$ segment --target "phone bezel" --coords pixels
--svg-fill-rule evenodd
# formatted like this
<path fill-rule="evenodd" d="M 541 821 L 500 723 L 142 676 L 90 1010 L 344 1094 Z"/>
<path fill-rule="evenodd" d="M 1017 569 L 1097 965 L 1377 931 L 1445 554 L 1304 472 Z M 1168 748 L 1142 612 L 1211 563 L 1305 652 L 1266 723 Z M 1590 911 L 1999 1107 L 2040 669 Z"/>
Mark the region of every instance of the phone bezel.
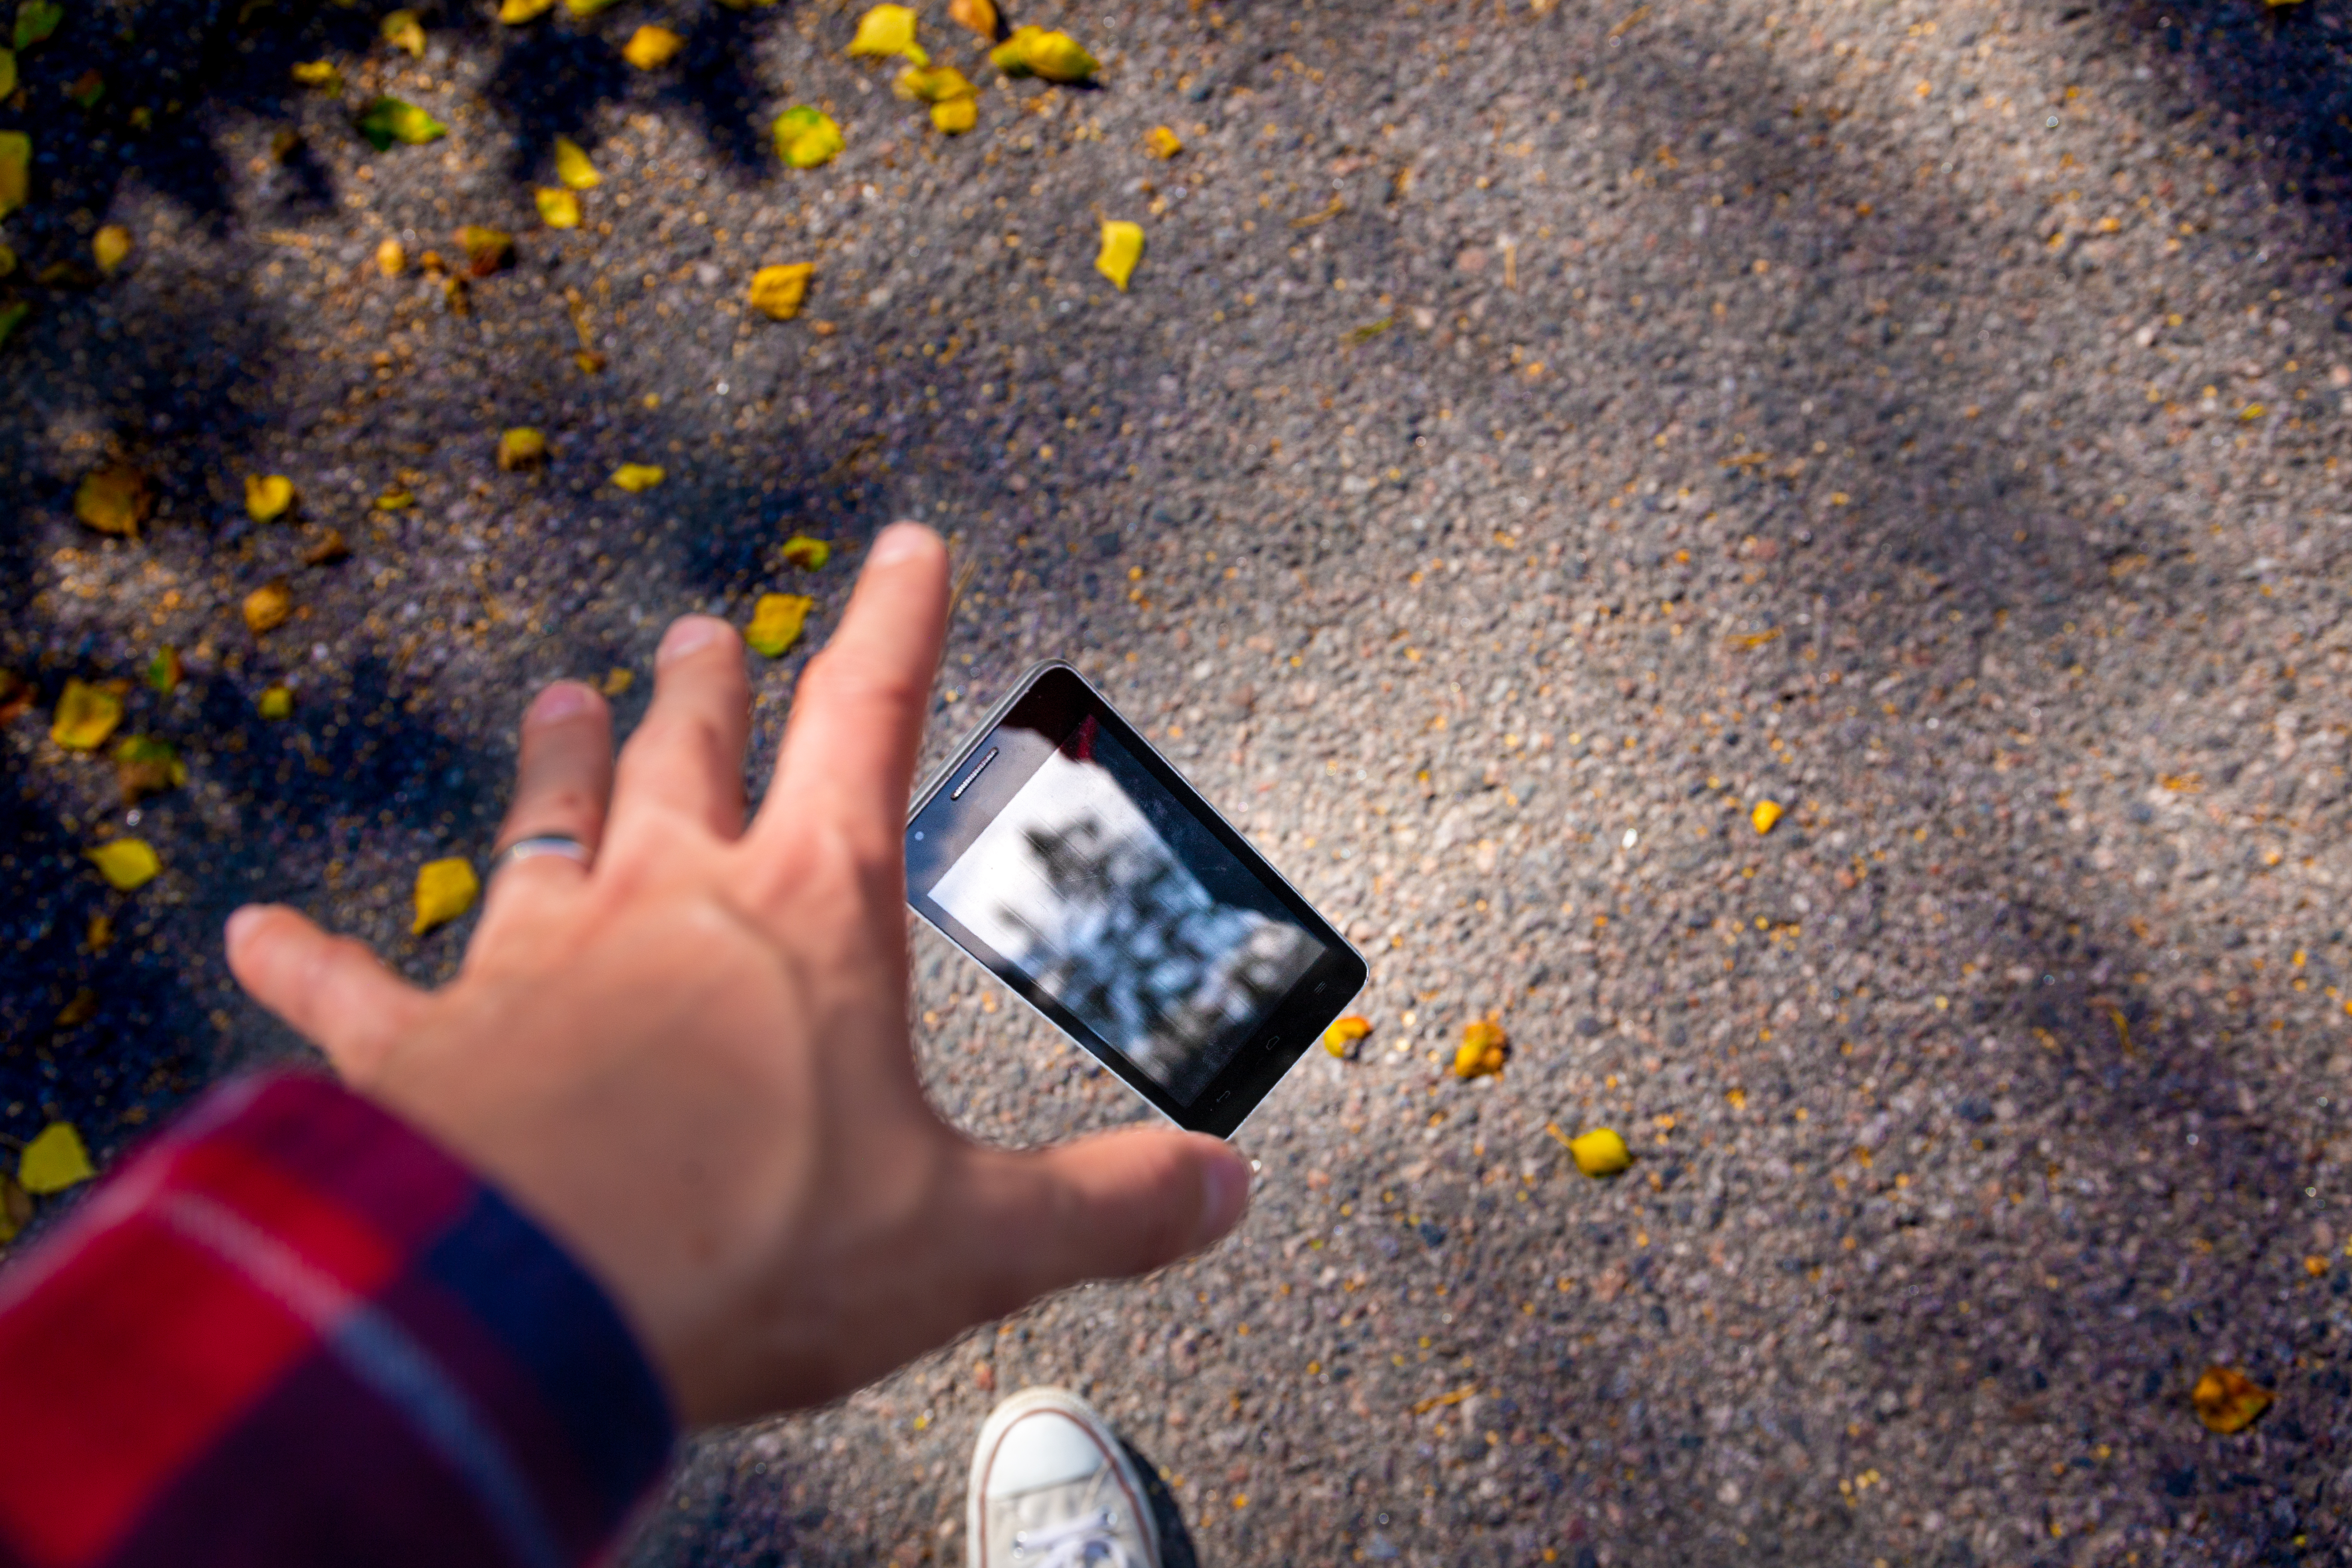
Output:
<path fill-rule="evenodd" d="M 1101 1063 L 1168 1119 L 1185 1129 L 1229 1138 L 1360 992 L 1369 973 L 1363 955 L 1079 672 L 1066 662 L 1048 659 L 1028 670 L 915 795 L 904 828 L 911 861 L 915 826 L 963 770 L 1026 704 L 1055 715 L 1055 729 L 1032 725 L 1057 744 L 1089 716 L 1131 753 L 1191 816 L 1239 859 L 1246 870 L 1326 949 L 1326 955 L 1297 981 L 1194 1102 L 1180 1102 L 1125 1056 L 977 937 L 908 885 L 908 908 Z"/>

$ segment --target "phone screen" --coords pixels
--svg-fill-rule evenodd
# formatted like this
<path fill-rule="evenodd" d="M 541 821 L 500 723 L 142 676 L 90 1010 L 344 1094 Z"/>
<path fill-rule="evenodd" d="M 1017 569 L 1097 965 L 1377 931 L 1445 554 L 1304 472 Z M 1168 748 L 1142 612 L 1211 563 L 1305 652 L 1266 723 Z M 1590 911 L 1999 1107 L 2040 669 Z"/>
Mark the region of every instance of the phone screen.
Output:
<path fill-rule="evenodd" d="M 1362 965 L 1336 932 L 1073 672 L 1048 668 L 1031 701 L 1016 701 L 942 777 L 908 826 L 909 902 L 1020 991 L 1115 1066 L 1177 1118 L 1260 1077 L 1269 1050 L 1284 1068 L 1356 989 Z M 1302 1007 L 1318 1017 L 1277 1029 Z"/>

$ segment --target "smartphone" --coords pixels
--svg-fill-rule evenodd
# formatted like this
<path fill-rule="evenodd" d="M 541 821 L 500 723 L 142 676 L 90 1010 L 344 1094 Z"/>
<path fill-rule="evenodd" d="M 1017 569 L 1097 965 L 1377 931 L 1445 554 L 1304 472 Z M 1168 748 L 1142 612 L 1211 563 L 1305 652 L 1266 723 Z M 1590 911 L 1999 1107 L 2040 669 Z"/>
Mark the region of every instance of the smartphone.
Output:
<path fill-rule="evenodd" d="M 1032 668 L 915 799 L 905 835 L 909 905 L 1180 1127 L 1229 1137 L 1362 988 L 1366 961 L 1074 668 L 1055 660 Z"/>

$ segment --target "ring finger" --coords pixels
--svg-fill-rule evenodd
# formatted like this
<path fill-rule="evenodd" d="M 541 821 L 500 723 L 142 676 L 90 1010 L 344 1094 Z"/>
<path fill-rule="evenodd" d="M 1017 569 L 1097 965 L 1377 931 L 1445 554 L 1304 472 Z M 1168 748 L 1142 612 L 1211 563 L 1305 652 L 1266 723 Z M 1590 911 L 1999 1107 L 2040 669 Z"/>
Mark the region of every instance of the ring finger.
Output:
<path fill-rule="evenodd" d="M 517 844 L 542 840 L 551 851 L 494 859 L 493 898 L 534 888 L 554 889 L 578 886 L 598 850 L 612 792 L 614 765 L 610 715 L 603 698 L 583 683 L 567 681 L 551 684 L 535 698 L 522 719 L 516 788 L 495 846 L 499 858 Z M 580 847 L 576 856 L 563 850 L 567 841 Z"/>

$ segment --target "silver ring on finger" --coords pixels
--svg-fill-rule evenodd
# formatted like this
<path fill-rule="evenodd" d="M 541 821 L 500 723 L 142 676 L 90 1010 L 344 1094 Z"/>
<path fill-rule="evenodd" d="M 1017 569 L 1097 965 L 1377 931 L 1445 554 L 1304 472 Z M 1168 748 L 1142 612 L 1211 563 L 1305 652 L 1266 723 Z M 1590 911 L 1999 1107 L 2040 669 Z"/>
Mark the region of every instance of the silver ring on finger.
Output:
<path fill-rule="evenodd" d="M 553 856 L 571 859 L 584 868 L 591 865 L 593 858 L 585 845 L 571 836 L 558 833 L 544 833 L 523 837 L 509 845 L 494 858 L 490 868 L 492 878 L 510 864 L 544 856 Z"/>

